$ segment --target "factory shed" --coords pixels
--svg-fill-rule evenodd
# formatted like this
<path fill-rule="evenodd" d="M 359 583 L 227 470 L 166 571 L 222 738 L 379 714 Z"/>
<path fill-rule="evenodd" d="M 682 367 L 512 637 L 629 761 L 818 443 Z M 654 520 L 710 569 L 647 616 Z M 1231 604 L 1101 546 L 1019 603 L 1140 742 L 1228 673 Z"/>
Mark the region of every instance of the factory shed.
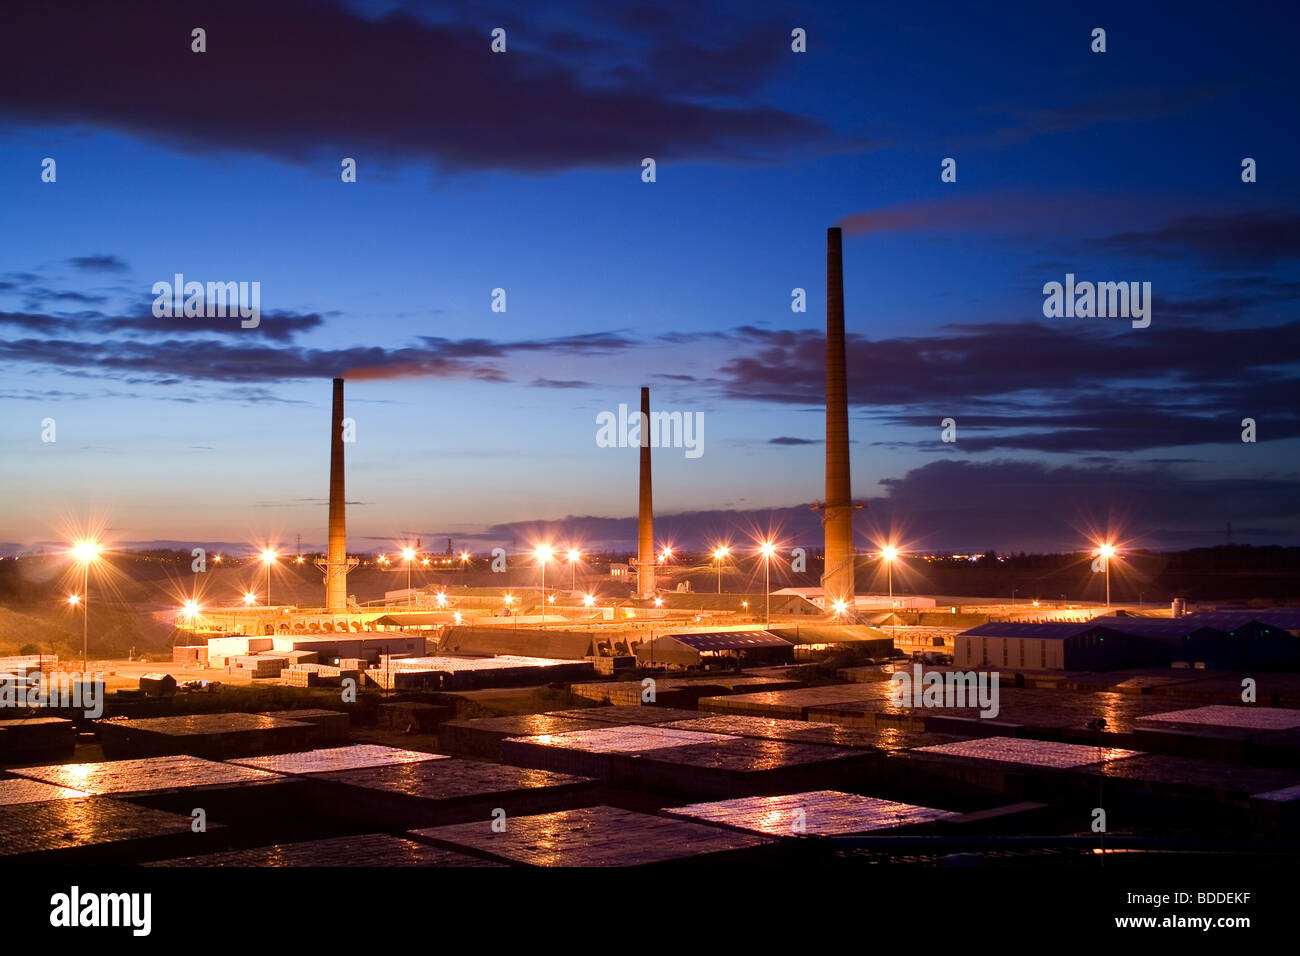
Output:
<path fill-rule="evenodd" d="M 777 664 L 794 662 L 794 644 L 767 631 L 756 630 L 752 631 L 723 631 L 661 635 L 651 640 L 642 642 L 635 648 L 639 666 L 651 664 L 685 668 L 702 668 L 726 660 L 742 664 Z"/>
<path fill-rule="evenodd" d="M 1225 669 L 1285 665 L 1300 661 L 1300 640 L 1288 630 L 1253 618 L 1249 613 L 1235 614 L 1192 614 L 1179 618 L 1154 618 L 1119 616 L 1098 618 L 1091 622 L 1160 644 L 1170 661 L 1178 661 Z"/>
<path fill-rule="evenodd" d="M 1164 649 L 1150 640 L 1134 636 L 1091 622 L 1079 623 L 1057 622 L 990 622 L 965 631 L 956 636 L 954 662 L 958 666 L 1001 668 L 1017 670 L 1104 670 L 1146 666 L 1161 662 Z"/>
<path fill-rule="evenodd" d="M 471 627 L 448 627 L 439 643 L 439 653 L 472 656 L 514 655 L 558 659 L 579 660 L 594 653 L 593 640 L 598 640 L 598 636 L 587 632 L 555 629 L 534 629 Z"/>
<path fill-rule="evenodd" d="M 403 629 L 407 628 L 426 629 L 438 627 L 449 623 L 451 619 L 451 612 L 446 611 L 438 612 L 395 612 L 387 614 L 372 621 L 371 626 L 377 628 L 386 628 Z"/>
<path fill-rule="evenodd" d="M 797 625 L 793 627 L 769 628 L 768 632 L 796 645 L 796 654 L 818 651 L 849 648 L 876 657 L 891 657 L 894 647 L 893 637 L 876 627 L 857 625 L 815 625 Z"/>

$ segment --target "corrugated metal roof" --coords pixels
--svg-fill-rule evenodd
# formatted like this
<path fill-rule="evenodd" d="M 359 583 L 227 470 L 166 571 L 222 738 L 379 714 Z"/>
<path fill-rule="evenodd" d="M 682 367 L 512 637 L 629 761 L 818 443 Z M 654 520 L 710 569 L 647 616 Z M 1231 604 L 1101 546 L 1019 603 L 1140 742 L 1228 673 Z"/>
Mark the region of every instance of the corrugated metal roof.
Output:
<path fill-rule="evenodd" d="M 666 639 L 674 641 L 698 651 L 710 651 L 740 649 L 750 649 L 760 647 L 790 647 L 792 643 L 765 631 L 721 631 L 717 632 L 675 634 L 663 635 Z"/>
<path fill-rule="evenodd" d="M 998 637 L 1050 640 L 1062 640 L 1099 629 L 1095 622 L 1076 623 L 1072 622 L 988 622 L 965 631 L 957 636 Z"/>
<path fill-rule="evenodd" d="M 1223 628 L 1211 627 L 1208 623 L 1195 621 L 1187 617 L 1175 619 L 1167 619 L 1131 617 L 1104 617 L 1094 619 L 1091 624 L 1107 627 L 1113 630 L 1137 636 L 1151 635 L 1168 636 L 1185 636 L 1201 631 L 1221 632 Z"/>
<path fill-rule="evenodd" d="M 1210 612 L 1199 612 L 1187 615 L 1180 619 L 1185 622 L 1191 621 L 1223 630 L 1231 630 L 1249 623 L 1255 622 L 1287 630 L 1300 629 L 1300 609 L 1274 609 Z"/>

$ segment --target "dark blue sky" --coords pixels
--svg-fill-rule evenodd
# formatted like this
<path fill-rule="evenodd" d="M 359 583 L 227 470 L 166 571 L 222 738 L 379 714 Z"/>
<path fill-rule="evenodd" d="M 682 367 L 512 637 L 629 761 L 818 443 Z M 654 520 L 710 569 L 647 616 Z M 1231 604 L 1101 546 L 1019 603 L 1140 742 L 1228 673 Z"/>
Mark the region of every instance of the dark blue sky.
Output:
<path fill-rule="evenodd" d="M 95 514 L 123 541 L 323 540 L 330 376 L 344 373 L 359 440 L 348 448 L 353 547 L 452 533 L 471 546 L 510 539 L 510 523 L 633 514 L 635 453 L 595 446 L 595 417 L 651 386 L 655 407 L 704 413 L 704 454 L 656 453 L 656 500 L 666 534 L 686 543 L 776 521 L 806 537 L 821 490 L 825 227 L 843 223 L 855 495 L 871 503 L 858 525 L 862 548 L 890 528 L 918 547 L 1078 547 L 1092 527 L 1153 547 L 1234 541 L 1299 542 L 1300 229 L 1295 138 L 1294 16 L 1266 6 L 1243 13 L 1210 4 L 1098 4 L 1042 11 L 1017 5 L 557 4 L 526 14 L 513 5 L 224 2 L 18 3 L 8 4 L 0 51 L 0 543 L 33 544 Z M 243 331 L 236 320 L 153 319 L 151 286 L 179 272 L 196 281 L 260 281 L 262 327 Z M 1042 286 L 1072 272 L 1083 280 L 1152 282 L 1151 327 L 1114 319 L 1044 318 Z M 630 524 L 574 521 L 554 535 L 630 546 Z M 958 420 L 958 442 L 939 442 L 941 418 Z M 1241 418 L 1256 418 L 1259 443 L 1241 443 Z M 357 159 L 358 183 L 340 182 L 341 158 Z M 192 27 L 206 28 L 208 53 L 190 52 Z M 808 312 L 791 312 L 792 287 L 808 290 Z M 957 159 L 957 183 L 940 182 L 942 158 Z M 507 53 L 490 53 L 490 32 L 507 29 Z M 1241 182 L 1242 157 L 1258 161 L 1258 182 Z M 807 29 L 808 52 L 790 51 L 792 28 Z M 1107 53 L 1090 52 L 1092 28 L 1106 29 Z M 657 159 L 657 182 L 641 182 L 642 158 Z M 43 158 L 57 160 L 57 183 L 41 182 Z M 495 287 L 507 290 L 507 313 L 490 311 Z M 41 442 L 42 419 L 56 419 L 57 442 Z"/>

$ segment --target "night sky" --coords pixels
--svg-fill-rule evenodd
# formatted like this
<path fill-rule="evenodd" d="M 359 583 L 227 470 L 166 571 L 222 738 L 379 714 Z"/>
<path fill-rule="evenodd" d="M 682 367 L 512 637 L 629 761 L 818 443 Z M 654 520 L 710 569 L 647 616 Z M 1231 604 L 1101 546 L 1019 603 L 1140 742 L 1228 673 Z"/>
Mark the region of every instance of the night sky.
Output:
<path fill-rule="evenodd" d="M 826 227 L 843 226 L 854 488 L 859 548 L 891 535 L 912 548 L 1078 549 L 1096 532 L 1161 549 L 1233 542 L 1300 544 L 1300 177 L 1296 165 L 1296 17 L 1284 5 L 1243 8 L 1193 3 L 1076 5 L 559 3 L 528 13 L 520 5 L 129 0 L 77 3 L 9 0 L 0 50 L 0 550 L 29 548 L 96 517 L 116 542 L 324 542 L 331 376 L 345 375 L 358 441 L 348 446 L 349 545 L 362 551 L 414 536 L 476 547 L 546 537 L 627 548 L 634 544 L 636 451 L 596 447 L 596 416 L 651 389 L 655 408 L 704 413 L 704 455 L 656 451 L 655 492 L 663 539 L 694 546 L 770 528 L 813 543 L 822 488 Z M 261 282 L 261 327 L 241 330 L 238 319 L 154 318 L 151 286 L 178 273 L 188 280 Z M 1152 283 L 1151 327 L 1115 318 L 1045 318 L 1043 284 L 1086 280 Z M 357 159 L 357 183 L 340 182 L 342 158 Z M 206 29 L 207 53 L 191 53 L 192 28 Z M 939 440 L 944 417 L 957 420 L 957 442 Z M 490 52 L 493 28 L 506 29 L 507 52 Z M 956 159 L 957 182 L 940 182 L 943 158 Z M 793 28 L 807 30 L 807 53 L 791 51 Z M 41 182 L 43 158 L 57 160 L 57 182 Z M 807 289 L 807 312 L 791 311 L 793 288 Z M 1244 417 L 1256 419 L 1258 442 L 1241 441 Z M 1093 28 L 1106 29 L 1106 53 L 1091 52 Z M 492 289 L 506 289 L 507 312 L 492 312 Z M 1257 161 L 1257 182 L 1242 182 L 1244 157 Z M 656 182 L 641 181 L 644 157 L 656 159 Z M 57 441 L 42 442 L 43 419 L 56 420 Z"/>

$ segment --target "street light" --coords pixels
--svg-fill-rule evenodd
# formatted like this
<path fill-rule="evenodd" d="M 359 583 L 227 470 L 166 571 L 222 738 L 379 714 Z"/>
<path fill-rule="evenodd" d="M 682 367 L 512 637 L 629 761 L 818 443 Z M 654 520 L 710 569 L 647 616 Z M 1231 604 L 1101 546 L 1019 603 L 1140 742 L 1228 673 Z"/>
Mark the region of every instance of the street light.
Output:
<path fill-rule="evenodd" d="M 267 548 L 262 551 L 260 557 L 265 566 L 266 576 L 267 608 L 271 607 L 270 578 L 271 566 L 279 555 L 273 549 Z"/>
<path fill-rule="evenodd" d="M 721 592 L 720 581 L 722 562 L 729 554 L 729 546 L 723 545 L 717 548 L 713 553 L 717 569 L 717 592 L 720 596 Z"/>
<path fill-rule="evenodd" d="M 1109 609 L 1111 605 L 1110 592 L 1110 585 L 1109 570 L 1110 558 L 1116 554 L 1116 549 L 1111 543 L 1103 543 L 1099 545 L 1096 553 L 1103 560 L 1106 577 L 1106 607 Z"/>
<path fill-rule="evenodd" d="M 833 603 L 833 610 L 836 618 L 839 618 L 847 609 L 847 602 L 843 600 L 835 600 Z"/>
<path fill-rule="evenodd" d="M 886 562 L 888 574 L 889 599 L 892 608 L 893 604 L 892 591 L 892 567 L 894 562 L 898 556 L 898 550 L 892 546 L 886 546 L 881 549 L 880 556 Z"/>
<path fill-rule="evenodd" d="M 670 546 L 665 546 L 661 553 L 660 563 L 667 564 L 673 554 L 673 550 Z"/>
<path fill-rule="evenodd" d="M 765 598 L 766 602 L 765 617 L 765 627 L 770 627 L 770 563 L 771 559 L 775 553 L 775 547 L 773 543 L 769 541 L 764 541 L 760 547 L 760 552 L 764 560 L 765 574 Z"/>
<path fill-rule="evenodd" d="M 542 627 L 545 628 L 546 622 L 545 579 L 546 563 L 551 557 L 553 553 L 552 549 L 546 545 L 542 545 L 537 548 L 534 553 L 539 561 L 541 568 L 541 596 L 542 618 Z"/>
<path fill-rule="evenodd" d="M 411 585 L 411 573 L 412 563 L 416 556 L 416 552 L 414 548 L 407 547 L 402 550 L 402 555 L 406 562 L 408 577 L 408 584 L 407 588 L 408 594 L 408 610 L 410 609 L 412 600 Z"/>
<path fill-rule="evenodd" d="M 88 575 L 90 565 L 97 560 L 101 552 L 98 544 L 88 540 L 83 540 L 75 543 L 72 549 L 72 554 L 75 561 L 81 565 L 83 576 L 82 588 L 83 630 L 83 672 L 87 669 L 88 647 Z"/>
<path fill-rule="evenodd" d="M 243 600 L 246 606 L 251 606 L 255 603 L 256 597 L 255 592 L 249 591 L 243 596 Z"/>
<path fill-rule="evenodd" d="M 595 605 L 595 597 L 591 594 L 585 594 L 583 600 L 584 605 L 589 608 Z"/>
<path fill-rule="evenodd" d="M 580 552 L 575 549 L 570 549 L 567 554 L 567 558 L 570 564 L 571 570 L 571 591 L 576 587 L 576 565 L 581 558 Z"/>

